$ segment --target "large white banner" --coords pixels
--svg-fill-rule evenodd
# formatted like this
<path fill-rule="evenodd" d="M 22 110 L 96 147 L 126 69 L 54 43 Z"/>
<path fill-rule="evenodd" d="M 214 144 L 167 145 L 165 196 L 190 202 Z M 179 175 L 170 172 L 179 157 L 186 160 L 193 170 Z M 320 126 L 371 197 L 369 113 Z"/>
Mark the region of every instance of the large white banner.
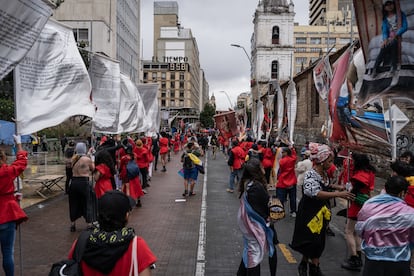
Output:
<path fill-rule="evenodd" d="M 35 42 L 41 31 L 46 23 L 52 12 L 50 8 L 45 3 L 40 0 L 0 0 L 0 80 L 4 78 L 20 61 L 27 53 Z"/>
<path fill-rule="evenodd" d="M 98 54 L 95 54 L 91 59 L 89 70 L 89 74 L 92 84 L 92 99 L 97 108 L 96 114 L 92 121 L 92 131 L 102 133 L 111 133 L 113 134 L 118 133 L 119 117 L 119 112 L 121 93 L 120 82 L 121 82 L 119 62 Z"/>
<path fill-rule="evenodd" d="M 118 133 L 129 133 L 138 132 L 144 125 L 144 121 L 146 118 L 146 111 L 140 94 L 135 84 L 131 81 L 129 77 L 121 73 L 121 92 L 119 112 L 119 120 Z"/>
<path fill-rule="evenodd" d="M 77 48 L 72 29 L 51 19 L 46 24 L 36 42 L 28 53 L 15 69 L 16 107 L 17 130 L 19 134 L 29 134 L 60 124 L 71 116 L 80 115 L 93 117 L 95 109 L 90 99 L 91 85 L 86 67 Z"/>
<path fill-rule="evenodd" d="M 158 84 L 139 84 L 137 86 L 145 107 L 146 113 L 146 117 L 144 126 L 138 132 L 158 132 L 160 127 L 160 115 L 158 101 Z"/>

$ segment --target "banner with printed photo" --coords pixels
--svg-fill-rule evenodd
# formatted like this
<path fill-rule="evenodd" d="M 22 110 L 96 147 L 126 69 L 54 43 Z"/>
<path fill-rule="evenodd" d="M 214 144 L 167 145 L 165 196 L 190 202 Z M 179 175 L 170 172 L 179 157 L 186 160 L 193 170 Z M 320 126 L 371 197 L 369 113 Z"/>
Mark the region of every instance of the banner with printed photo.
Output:
<path fill-rule="evenodd" d="M 50 18 L 36 42 L 21 62 L 15 68 L 16 109 L 17 131 L 20 134 L 30 134 L 52 126 L 56 126 L 72 116 L 79 115 L 93 117 L 95 108 L 90 99 L 91 89 L 91 84 L 86 67 L 77 48 L 72 29 Z"/>
<path fill-rule="evenodd" d="M 0 80 L 4 78 L 8 73 L 12 71 L 15 67 L 29 51 L 39 36 L 47 21 L 52 14 L 52 10 L 41 0 L 0 0 Z"/>
<path fill-rule="evenodd" d="M 140 94 L 145 108 L 146 116 L 143 126 L 136 131 L 139 132 L 152 132 L 154 133 L 159 131 L 160 127 L 160 116 L 158 98 L 158 92 L 159 84 L 138 84 L 137 87 Z"/>
<path fill-rule="evenodd" d="M 414 99 L 414 1 L 410 0 L 354 0 L 354 5 L 361 44 L 366 62 L 366 70 L 359 97 L 359 102 L 360 106 L 364 105 L 375 99 L 385 96 L 396 96 Z"/>
<path fill-rule="evenodd" d="M 114 134 L 118 133 L 120 100 L 121 100 L 121 89 L 120 85 L 121 81 L 119 62 L 108 57 L 98 54 L 94 54 L 91 59 L 89 69 L 89 74 L 92 84 L 92 100 L 96 107 L 96 113 L 92 121 L 92 132 Z"/>
<path fill-rule="evenodd" d="M 332 71 L 329 60 L 329 56 L 324 56 L 313 69 L 313 77 L 315 85 L 315 87 L 320 96 L 322 100 L 326 101 L 327 99 L 330 86 L 332 78 Z"/>
<path fill-rule="evenodd" d="M 289 141 L 292 145 L 294 141 L 294 132 L 296 120 L 297 110 L 297 94 L 296 85 L 295 83 L 292 79 L 289 83 L 286 93 L 287 112 Z"/>
<path fill-rule="evenodd" d="M 331 122 L 329 134 L 332 142 L 352 150 L 356 150 L 360 152 L 375 154 L 386 156 L 390 156 L 390 146 L 384 117 L 382 100 L 378 99 L 361 107 L 356 107 L 358 104 L 359 91 L 363 78 L 365 65 L 362 52 L 359 48 L 353 55 L 350 47 L 337 61 L 334 65 L 335 70 L 329 94 L 329 109 Z"/>
<path fill-rule="evenodd" d="M 220 114 L 214 115 L 215 125 L 216 123 L 216 128 L 219 129 L 220 133 L 222 134 L 224 138 L 229 139 L 235 136 L 238 136 L 239 134 L 237 127 L 236 117 L 235 115 L 235 111 L 228 111 L 230 112 L 225 112 Z"/>
<path fill-rule="evenodd" d="M 129 76 L 121 73 L 121 92 L 120 97 L 119 116 L 117 133 L 130 133 L 139 132 L 140 128 L 144 127 L 144 121 L 146 118 L 146 113 L 144 105 L 140 94 L 135 84 L 130 80 Z"/>

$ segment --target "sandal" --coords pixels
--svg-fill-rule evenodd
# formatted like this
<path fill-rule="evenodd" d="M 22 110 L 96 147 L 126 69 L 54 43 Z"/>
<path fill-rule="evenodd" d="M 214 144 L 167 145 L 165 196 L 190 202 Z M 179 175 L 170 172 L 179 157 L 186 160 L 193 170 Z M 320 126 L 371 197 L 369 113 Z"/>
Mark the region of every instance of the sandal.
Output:
<path fill-rule="evenodd" d="M 189 196 L 195 196 L 197 194 L 191 191 L 189 192 Z"/>

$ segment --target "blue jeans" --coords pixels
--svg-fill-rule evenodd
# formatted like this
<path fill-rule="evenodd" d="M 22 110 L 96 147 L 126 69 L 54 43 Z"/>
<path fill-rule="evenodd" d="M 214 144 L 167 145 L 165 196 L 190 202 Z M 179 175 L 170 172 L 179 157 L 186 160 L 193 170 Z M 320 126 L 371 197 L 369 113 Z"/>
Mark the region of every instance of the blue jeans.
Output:
<path fill-rule="evenodd" d="M 240 169 L 233 169 L 233 170 L 230 174 L 229 185 L 229 189 L 234 190 L 234 182 L 236 177 L 237 177 L 237 181 L 239 182 L 241 178 L 241 174 L 242 170 Z"/>
<path fill-rule="evenodd" d="M 287 195 L 289 195 L 290 209 L 290 213 L 295 212 L 296 214 L 296 193 L 297 195 L 296 189 L 296 185 L 293 186 L 289 188 L 277 188 L 276 191 L 277 198 L 280 200 L 283 205 L 285 204 L 287 197 Z"/>
<path fill-rule="evenodd" d="M 0 225 L 0 241 L 1 249 L 3 257 L 3 267 L 6 276 L 13 276 L 14 274 L 14 246 L 16 230 L 16 224 L 14 221 L 12 222 L 5 223 Z"/>

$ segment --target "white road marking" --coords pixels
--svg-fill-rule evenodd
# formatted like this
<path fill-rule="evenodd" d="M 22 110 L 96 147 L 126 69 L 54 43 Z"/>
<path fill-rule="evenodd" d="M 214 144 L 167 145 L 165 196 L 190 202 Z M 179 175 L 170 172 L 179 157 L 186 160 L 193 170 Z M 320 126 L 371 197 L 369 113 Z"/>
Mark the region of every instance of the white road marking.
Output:
<path fill-rule="evenodd" d="M 204 165 L 205 172 L 203 180 L 204 182 L 202 196 L 202 200 L 200 218 L 200 223 L 199 236 L 197 253 L 196 276 L 205 276 L 205 262 L 206 240 L 206 212 L 207 206 L 206 202 L 207 194 L 207 178 L 208 170 L 207 166 L 208 158 L 208 151 L 205 158 Z"/>

